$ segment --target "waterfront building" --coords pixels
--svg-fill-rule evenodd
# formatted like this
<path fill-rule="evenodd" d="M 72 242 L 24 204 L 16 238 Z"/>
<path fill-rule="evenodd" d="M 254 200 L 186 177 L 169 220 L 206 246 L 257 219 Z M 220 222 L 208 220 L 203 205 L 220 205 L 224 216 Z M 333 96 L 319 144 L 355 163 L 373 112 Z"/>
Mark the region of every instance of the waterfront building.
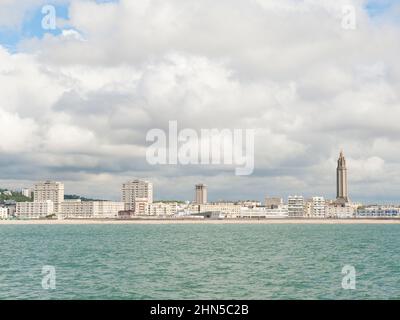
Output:
<path fill-rule="evenodd" d="M 244 207 L 241 208 L 240 217 L 243 218 L 266 218 L 264 219 L 273 218 L 287 218 L 288 216 L 288 206 L 283 204 L 273 208 L 265 206 L 257 207 L 252 208 Z"/>
<path fill-rule="evenodd" d="M 26 202 L 16 202 L 16 209 L 15 214 L 18 218 L 25 219 L 34 219 L 48 217 L 54 213 L 54 205 L 53 201 L 49 200 L 44 201 Z"/>
<path fill-rule="evenodd" d="M 149 215 L 149 211 L 150 203 L 149 203 L 147 198 L 136 198 L 133 209 L 135 215 L 141 215 L 141 216 L 145 215 Z M 126 207 L 125 205 L 125 209 L 126 211 Z"/>
<path fill-rule="evenodd" d="M 325 199 L 322 197 L 318 197 L 316 196 L 312 198 L 312 217 L 322 218 L 325 217 L 326 213 L 326 206 Z"/>
<path fill-rule="evenodd" d="M 279 197 L 266 197 L 265 200 L 265 206 L 269 208 L 277 208 L 282 205 L 283 205 L 283 199 Z"/>
<path fill-rule="evenodd" d="M 190 204 L 188 208 L 188 210 L 191 214 L 195 214 L 207 212 L 219 212 L 225 216 L 226 217 L 231 218 L 235 218 L 240 216 L 240 214 L 242 206 L 237 204 L 233 202 L 214 202 L 216 203 L 198 204 Z"/>
<path fill-rule="evenodd" d="M 151 182 L 144 180 L 139 180 L 138 179 L 131 181 L 127 182 L 122 185 L 122 201 L 125 205 L 125 210 L 135 210 L 135 207 L 142 208 L 141 211 L 148 211 L 143 208 L 144 207 L 143 202 L 146 202 L 148 207 L 148 204 L 153 203 L 153 186 Z M 140 204 L 136 206 L 136 202 L 140 202 Z"/>
<path fill-rule="evenodd" d="M 391 206 L 386 206 L 375 205 L 371 206 L 361 207 L 357 210 L 356 216 L 360 218 L 400 218 L 400 209 L 399 207 Z"/>
<path fill-rule="evenodd" d="M 339 204 L 344 204 L 349 202 L 348 193 L 347 177 L 347 173 L 346 160 L 343 154 L 343 151 L 341 151 L 337 162 L 337 195 L 336 202 Z"/>
<path fill-rule="evenodd" d="M 124 210 L 124 202 L 102 201 L 82 201 L 78 199 L 71 200 L 65 201 L 61 204 L 61 216 L 64 218 L 118 218 L 118 212 Z"/>
<path fill-rule="evenodd" d="M 5 200 L 3 206 L 8 209 L 8 218 L 13 217 L 15 216 L 16 208 L 16 201 L 12 200 Z"/>
<path fill-rule="evenodd" d="M 162 202 L 156 202 L 149 205 L 149 210 L 148 214 L 154 216 L 167 216 L 176 215 L 178 211 L 178 203 L 174 202 L 166 202 L 168 203 Z"/>
<path fill-rule="evenodd" d="M 50 181 L 45 181 L 43 182 L 39 182 L 34 185 L 33 192 L 33 197 L 34 202 L 41 202 L 52 201 L 54 207 L 54 213 L 59 213 L 61 209 L 61 204 L 64 200 L 64 184 L 60 182 Z"/>
<path fill-rule="evenodd" d="M 7 219 L 9 217 L 8 213 L 9 211 L 7 207 L 0 207 L 0 219 Z"/>
<path fill-rule="evenodd" d="M 354 207 L 348 204 L 340 204 L 334 203 L 336 204 L 331 204 L 326 207 L 326 216 L 330 218 L 351 218 L 355 217 L 355 215 L 356 211 Z"/>
<path fill-rule="evenodd" d="M 198 204 L 206 204 L 207 202 L 207 186 L 203 184 L 197 184 L 195 187 L 195 203 Z"/>
<path fill-rule="evenodd" d="M 288 216 L 291 217 L 303 217 L 305 214 L 304 201 L 304 197 L 295 195 L 296 196 L 289 196 L 288 199 Z"/>

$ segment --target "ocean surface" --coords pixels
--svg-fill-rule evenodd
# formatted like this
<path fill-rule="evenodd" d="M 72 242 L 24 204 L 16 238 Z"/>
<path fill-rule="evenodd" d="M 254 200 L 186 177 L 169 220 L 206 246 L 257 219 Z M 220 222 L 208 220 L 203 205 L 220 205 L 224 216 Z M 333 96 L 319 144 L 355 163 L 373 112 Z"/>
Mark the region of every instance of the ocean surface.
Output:
<path fill-rule="evenodd" d="M 0 299 L 400 299 L 400 225 L 314 225 L 298 224 L 260 225 L 188 224 L 132 225 L 0 225 Z M 342 289 L 342 269 L 346 264 L 355 267 L 355 289 Z"/>

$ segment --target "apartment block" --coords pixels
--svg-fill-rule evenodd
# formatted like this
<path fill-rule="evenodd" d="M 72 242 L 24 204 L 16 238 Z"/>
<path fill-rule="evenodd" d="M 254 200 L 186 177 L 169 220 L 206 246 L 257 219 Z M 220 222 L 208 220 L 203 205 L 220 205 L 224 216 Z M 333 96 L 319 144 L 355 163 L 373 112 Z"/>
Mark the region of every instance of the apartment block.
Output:
<path fill-rule="evenodd" d="M 27 219 L 33 219 L 42 218 L 53 214 L 54 212 L 54 205 L 52 201 L 50 200 L 45 200 L 47 201 L 25 202 L 17 202 L 16 205 L 16 209 L 15 213 L 18 218 Z"/>
<path fill-rule="evenodd" d="M 34 202 L 39 202 L 52 201 L 54 205 L 54 213 L 59 213 L 61 209 L 61 204 L 64 200 L 64 184 L 60 182 L 50 181 L 46 181 L 42 182 L 39 182 L 34 185 L 33 192 Z"/>
<path fill-rule="evenodd" d="M 145 202 L 148 204 L 153 203 L 153 186 L 151 182 L 143 180 L 134 180 L 124 183 L 122 186 L 122 201 L 125 205 L 125 210 L 135 210 L 136 202 Z M 142 203 L 139 207 L 143 207 Z"/>

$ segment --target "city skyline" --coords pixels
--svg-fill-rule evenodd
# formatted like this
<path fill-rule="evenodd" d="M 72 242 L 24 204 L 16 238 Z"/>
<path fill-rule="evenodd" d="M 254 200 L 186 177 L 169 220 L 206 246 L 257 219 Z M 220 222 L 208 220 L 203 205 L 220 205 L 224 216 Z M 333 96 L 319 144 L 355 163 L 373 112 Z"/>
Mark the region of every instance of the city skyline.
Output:
<path fill-rule="evenodd" d="M 346 161 L 343 150 L 341 150 L 337 159 L 336 176 L 336 198 L 327 196 L 321 193 L 317 193 L 310 195 L 304 195 L 304 193 L 292 193 L 288 191 L 287 195 L 281 195 L 270 191 L 264 194 L 263 199 L 251 198 L 245 198 L 241 197 L 237 198 L 228 198 L 224 199 L 211 196 L 211 201 L 208 201 L 208 186 L 202 183 L 197 183 L 195 186 L 195 192 L 192 198 L 177 198 L 154 199 L 154 201 L 167 201 L 171 200 L 182 201 L 189 201 L 195 203 L 202 204 L 216 202 L 222 202 L 226 201 L 230 202 L 241 201 L 259 201 L 262 203 L 266 194 L 275 198 L 288 199 L 292 196 L 300 195 L 305 199 L 310 199 L 322 196 L 327 200 L 331 200 L 340 205 L 343 205 L 350 202 L 348 187 L 348 173 Z M 153 200 L 153 183 L 148 179 L 141 180 L 137 178 L 135 178 L 127 182 L 122 183 L 122 193 L 119 197 L 114 199 L 110 198 L 99 199 L 99 201 L 120 201 L 127 202 L 125 198 L 129 198 L 136 196 L 138 191 L 141 195 L 139 198 L 149 197 L 151 203 Z M 60 182 L 49 180 L 43 180 L 40 182 L 36 182 L 31 186 L 25 186 L 20 189 L 21 193 L 23 194 L 32 188 L 32 198 L 38 187 L 38 185 L 43 186 L 44 190 L 48 185 L 58 185 Z M 400 203 L 400 199 L 398 202 L 380 202 L 380 204 L 393 204 Z M 126 210 L 134 210 L 134 201 L 133 203 L 133 207 L 125 207 Z M 379 202 L 364 202 L 364 204 L 379 204 Z M 62 195 L 64 195 L 64 182 L 62 182 Z M 79 194 L 79 196 L 87 197 L 87 194 Z M 76 193 L 72 192 L 68 195 L 76 195 Z M 147 184 L 150 186 L 150 191 L 146 191 L 148 190 Z M 359 201 L 354 201 L 357 203 L 362 203 Z M 54 203 L 60 203 L 59 200 Z M 234 190 L 234 187 L 230 190 Z"/>
<path fill-rule="evenodd" d="M 338 150 L 345 149 L 349 169 L 352 173 L 349 183 L 351 200 L 372 203 L 392 203 L 400 200 L 400 157 L 397 137 L 400 100 L 399 22 L 396 16 L 398 1 L 337 1 L 255 1 L 235 0 L 218 3 L 203 1 L 193 6 L 187 1 L 181 6 L 178 1 L 164 2 L 168 10 L 152 2 L 134 3 L 128 0 L 100 2 L 59 0 L 53 3 L 56 14 L 55 29 L 43 22 L 43 6 L 52 4 L 42 0 L 10 1 L 0 4 L 0 133 L 0 186 L 17 189 L 29 185 L 44 178 L 63 182 L 69 192 L 93 198 L 119 199 L 118 186 L 130 178 L 151 179 L 157 185 L 155 199 L 192 199 L 192 186 L 200 182 L 210 186 L 209 200 L 262 199 L 266 193 L 278 194 L 285 198 L 291 194 L 302 194 L 308 197 L 318 194 L 335 200 L 335 176 L 331 169 L 336 163 Z M 198 133 L 206 129 L 255 130 L 254 170 L 250 176 L 237 177 L 229 165 L 151 165 L 146 161 L 147 133 L 155 129 L 167 132 L 169 121 L 176 121 L 180 130 L 188 128 Z M 350 6 L 355 12 L 353 23 L 342 11 Z M 96 20 L 86 18 L 93 15 L 104 18 Z"/>
<path fill-rule="evenodd" d="M 291 198 L 301 197 L 302 201 L 309 200 L 319 199 L 332 201 L 332 203 L 341 206 L 351 203 L 349 195 L 348 180 L 348 174 L 347 165 L 343 150 L 341 150 L 337 159 L 336 176 L 336 198 L 327 197 L 321 193 L 317 193 L 310 195 L 305 195 L 302 193 L 290 193 L 286 196 L 281 195 L 271 192 L 265 193 L 262 199 L 252 198 L 245 198 L 241 197 L 233 199 L 212 199 L 208 202 L 208 185 L 199 182 L 195 186 L 195 191 L 193 197 L 184 199 L 180 198 L 154 199 L 154 193 L 152 179 L 146 179 L 142 180 L 137 178 L 122 183 L 122 190 L 118 199 L 113 199 L 107 198 L 94 200 L 97 201 L 121 201 L 127 203 L 131 203 L 127 207 L 125 204 L 125 210 L 135 210 L 135 198 L 148 199 L 143 201 L 150 203 L 161 201 L 188 201 L 196 204 L 202 204 L 224 202 L 259 201 L 262 204 L 264 200 L 267 201 L 266 194 L 271 200 L 282 199 L 287 199 L 289 203 Z M 64 197 L 64 183 L 62 182 L 48 180 L 44 180 L 39 182 L 35 182 L 32 187 L 27 186 L 15 191 L 19 191 L 24 195 L 29 197 L 28 193 L 31 192 L 31 198 L 37 198 L 38 190 L 47 190 L 56 186 L 56 193 L 49 198 L 55 203 L 55 208 L 61 204 L 59 193 Z M 400 202 L 366 202 L 354 201 L 354 203 L 361 203 L 365 205 L 382 204 L 400 205 Z M 80 197 L 86 197 L 86 195 L 79 194 Z M 77 195 L 74 193 L 66 193 L 70 195 Z"/>

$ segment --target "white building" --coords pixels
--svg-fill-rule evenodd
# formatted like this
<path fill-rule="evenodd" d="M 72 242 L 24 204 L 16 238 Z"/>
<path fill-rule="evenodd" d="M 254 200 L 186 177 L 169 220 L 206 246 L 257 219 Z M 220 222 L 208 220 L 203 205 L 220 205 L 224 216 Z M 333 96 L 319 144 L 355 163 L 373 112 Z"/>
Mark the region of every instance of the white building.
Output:
<path fill-rule="evenodd" d="M 176 215 L 178 211 L 178 203 L 174 202 L 170 202 L 166 203 L 162 202 L 157 202 L 155 203 L 149 204 L 148 214 L 150 215 L 157 216 L 167 216 Z"/>
<path fill-rule="evenodd" d="M 304 215 L 304 200 L 303 196 L 299 196 L 295 195 L 296 196 L 289 196 L 288 199 L 288 216 L 291 217 L 303 217 Z"/>
<path fill-rule="evenodd" d="M 133 210 L 135 215 L 149 215 L 150 203 L 149 203 L 147 198 L 136 198 L 136 199 L 133 205 Z M 125 207 L 126 209 L 126 204 Z"/>
<path fill-rule="evenodd" d="M 322 218 L 325 217 L 326 213 L 326 206 L 325 199 L 322 197 L 313 197 L 312 200 L 312 217 Z"/>
<path fill-rule="evenodd" d="M 265 219 L 272 218 L 287 218 L 288 216 L 288 206 L 283 204 L 273 208 L 271 207 L 266 207 L 268 206 L 250 208 L 246 207 L 242 207 L 241 210 L 240 217 L 243 218 L 267 218 Z"/>
<path fill-rule="evenodd" d="M 206 204 L 207 202 L 207 186 L 203 184 L 197 184 L 195 187 L 195 203 L 198 204 Z"/>
<path fill-rule="evenodd" d="M 28 198 L 32 197 L 32 190 L 28 188 L 22 188 L 21 190 L 21 194 L 26 197 L 30 197 Z"/>
<path fill-rule="evenodd" d="M 400 208 L 395 206 L 385 205 L 381 206 L 377 205 L 373 205 L 373 206 L 362 207 L 358 209 L 356 215 L 360 218 L 399 218 L 400 216 Z"/>
<path fill-rule="evenodd" d="M 326 216 L 332 218 L 337 218 L 341 219 L 346 218 L 351 218 L 355 217 L 356 209 L 352 206 L 347 204 L 341 205 L 335 204 L 331 204 L 326 207 Z"/>
<path fill-rule="evenodd" d="M 61 216 L 64 218 L 118 218 L 118 212 L 124 210 L 124 202 L 102 201 L 82 201 L 79 199 L 75 200 L 64 201 L 61 205 Z"/>
<path fill-rule="evenodd" d="M 54 212 L 56 213 L 60 212 L 61 208 L 61 204 L 64 200 L 64 184 L 60 182 L 50 181 L 45 181 L 43 182 L 39 182 L 34 185 L 33 192 L 33 197 L 34 202 L 43 202 L 49 200 L 53 202 L 54 206 Z"/>
<path fill-rule="evenodd" d="M 9 211 L 8 208 L 4 207 L 0 207 L 0 219 L 7 219 L 9 215 L 8 216 Z"/>
<path fill-rule="evenodd" d="M 222 213 L 225 217 L 230 218 L 235 218 L 240 216 L 241 208 L 242 206 L 234 203 L 232 202 L 217 202 L 215 203 L 210 203 L 206 204 L 194 205 L 191 206 L 194 213 L 199 212 L 197 213 L 212 212 L 218 212 Z"/>
<path fill-rule="evenodd" d="M 16 211 L 15 213 L 18 218 L 29 219 L 34 219 L 41 218 L 52 215 L 54 212 L 54 205 L 52 201 L 50 200 L 46 200 L 48 201 L 25 202 L 17 202 L 16 205 Z"/>
<path fill-rule="evenodd" d="M 122 186 L 122 201 L 125 205 L 125 210 L 135 210 L 135 202 L 141 202 L 140 207 L 144 207 L 142 202 L 146 202 L 148 206 L 148 204 L 153 203 L 153 186 L 151 182 L 142 180 L 135 180 L 124 183 Z"/>

